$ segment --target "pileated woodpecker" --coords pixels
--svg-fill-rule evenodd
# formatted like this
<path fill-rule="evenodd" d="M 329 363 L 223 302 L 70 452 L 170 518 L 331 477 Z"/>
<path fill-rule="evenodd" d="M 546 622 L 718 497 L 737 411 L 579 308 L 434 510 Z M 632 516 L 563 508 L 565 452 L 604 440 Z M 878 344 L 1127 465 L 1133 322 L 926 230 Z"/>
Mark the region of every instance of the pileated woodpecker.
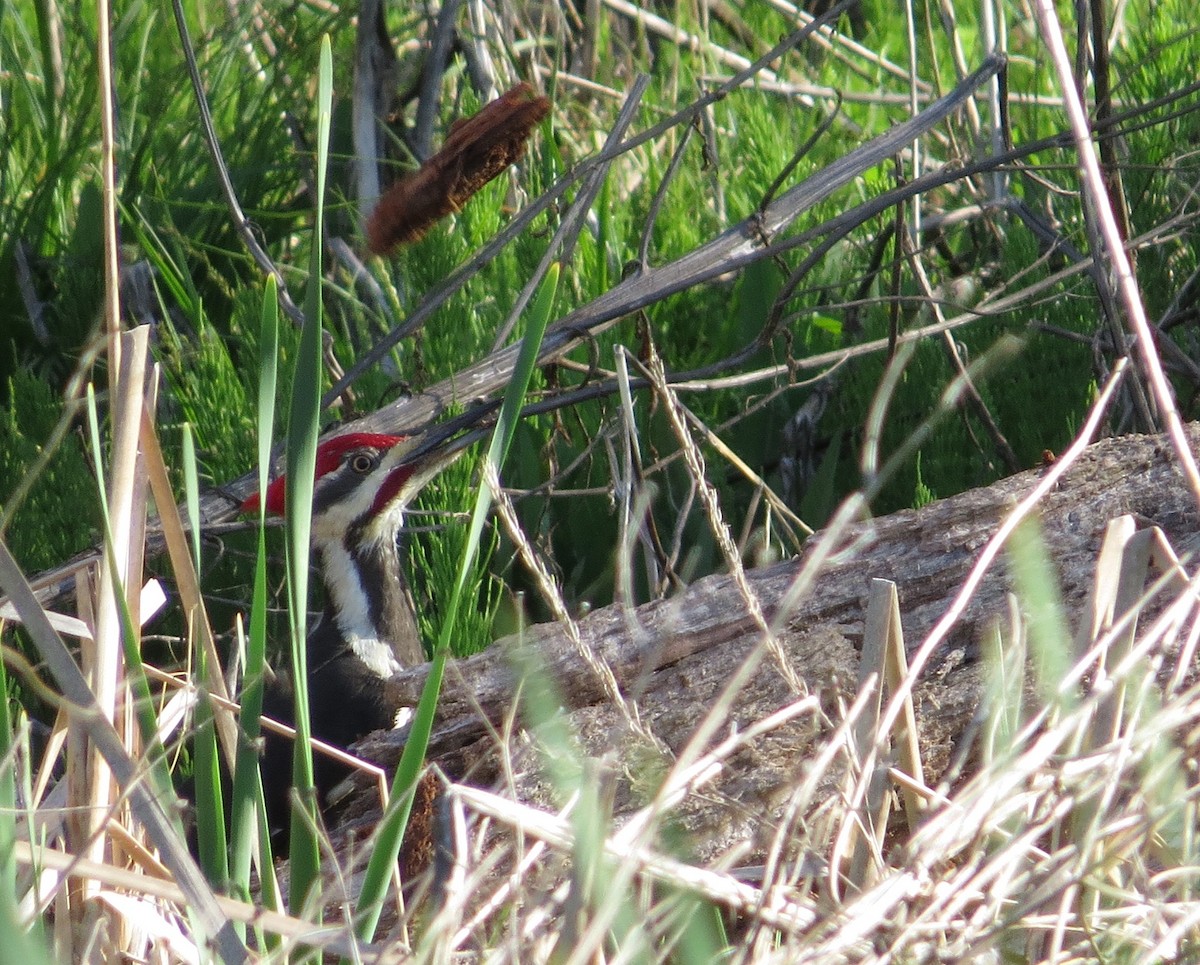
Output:
<path fill-rule="evenodd" d="M 312 736 L 343 749 L 373 731 L 394 727 L 397 707 L 385 683 L 396 672 L 424 661 L 425 657 L 396 543 L 407 506 L 429 480 L 462 451 L 451 447 L 420 452 L 414 437 L 358 433 L 332 437 L 318 446 L 312 513 L 312 558 L 325 587 L 324 615 L 307 640 L 308 697 Z M 268 733 L 263 764 L 263 780 L 272 830 L 285 830 L 292 758 L 290 744 Z M 293 695 L 290 681 L 280 680 L 264 691 L 264 714 L 284 722 L 293 720 Z M 346 769 L 319 754 L 314 761 L 315 785 L 322 796 L 346 775 Z M 284 513 L 285 478 L 280 477 L 268 486 L 263 502 L 270 513 Z M 257 493 L 243 503 L 243 511 L 258 511 L 261 497 Z"/>

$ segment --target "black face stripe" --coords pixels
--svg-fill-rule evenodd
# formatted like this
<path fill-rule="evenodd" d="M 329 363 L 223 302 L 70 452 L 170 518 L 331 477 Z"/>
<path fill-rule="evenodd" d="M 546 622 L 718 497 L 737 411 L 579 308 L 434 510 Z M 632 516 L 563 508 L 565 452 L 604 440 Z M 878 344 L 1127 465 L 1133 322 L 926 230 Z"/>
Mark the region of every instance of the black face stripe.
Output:
<path fill-rule="evenodd" d="M 320 478 L 317 482 L 313 498 L 313 517 L 320 516 L 349 497 L 378 466 L 385 451 L 369 447 L 363 447 L 346 453 L 338 467 Z"/>

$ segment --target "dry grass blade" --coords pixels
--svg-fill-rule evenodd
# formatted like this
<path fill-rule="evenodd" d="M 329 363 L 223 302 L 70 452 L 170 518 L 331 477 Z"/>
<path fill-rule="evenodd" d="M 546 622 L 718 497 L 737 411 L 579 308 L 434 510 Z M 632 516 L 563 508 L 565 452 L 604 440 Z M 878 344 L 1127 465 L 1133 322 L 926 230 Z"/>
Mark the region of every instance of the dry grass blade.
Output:
<path fill-rule="evenodd" d="M 669 21 L 627 0 L 603 0 L 605 6 L 634 20 L 648 31 L 688 50 L 707 53 L 724 66 L 737 70 L 746 70 L 751 64 L 751 60 L 678 27 Z M 775 82 L 779 79 L 773 71 L 764 68 L 758 75 L 767 82 Z"/>
<path fill-rule="evenodd" d="M 148 478 L 157 504 L 160 508 L 160 522 L 173 568 L 177 588 L 190 624 L 194 629 L 207 656 L 205 664 L 208 674 L 205 684 L 216 697 L 228 704 L 230 695 L 221 671 L 222 662 L 218 653 L 181 519 L 178 512 L 158 437 L 149 413 L 144 407 L 141 414 L 141 439 Z M 237 722 L 223 706 L 216 713 L 216 727 L 228 765 L 232 771 L 236 756 L 237 738 Z"/>
<path fill-rule="evenodd" d="M 899 784 L 909 831 L 915 830 L 925 809 L 927 789 L 925 782 L 915 710 L 911 696 L 903 701 L 903 712 L 892 733 L 897 745 L 898 772 L 906 779 Z M 888 591 L 891 613 L 883 658 L 883 678 L 886 693 L 896 693 L 909 675 L 906 649 L 900 621 L 899 600 L 894 583 Z"/>
<path fill-rule="evenodd" d="M 143 587 L 138 602 L 138 612 L 144 624 L 158 614 L 168 600 L 159 580 L 150 579 Z M 44 611 L 51 625 L 58 633 L 84 640 L 91 640 L 93 636 L 92 629 L 85 621 L 77 617 L 50 611 Z M 0 607 L 0 620 L 20 622 L 20 617 L 12 603 L 7 602 Z"/>
<path fill-rule="evenodd" d="M 6 546 L 0 541 L 0 585 L 16 607 L 30 635 L 69 706 L 72 716 L 83 724 L 89 739 L 103 757 L 119 784 L 128 794 L 133 815 L 145 829 L 186 898 L 188 907 L 204 931 L 213 939 L 221 955 L 229 962 L 245 962 L 247 953 L 187 850 L 175 831 L 136 763 L 129 757 L 117 732 L 101 711 L 84 677 L 44 615 Z"/>
<path fill-rule="evenodd" d="M 652 348 L 649 363 L 648 378 L 663 399 L 672 430 L 679 444 L 705 510 L 710 528 L 721 550 L 727 567 L 737 583 L 744 607 L 760 633 L 764 644 L 790 688 L 798 695 L 806 695 L 807 689 L 784 654 L 764 614 L 760 603 L 746 579 L 744 566 L 722 514 L 715 489 L 708 479 L 703 459 L 687 427 L 683 406 L 666 381 L 662 360 Z"/>
<path fill-rule="evenodd" d="M 1097 566 L 1094 609 L 1092 614 L 1093 634 L 1084 652 L 1101 639 L 1106 643 L 1098 659 L 1096 684 L 1107 683 L 1112 669 L 1120 665 L 1131 651 L 1137 626 L 1137 614 L 1144 590 L 1156 528 L 1137 532 L 1135 521 L 1126 515 L 1112 521 L 1105 536 Z M 1094 728 L 1088 735 L 1087 746 L 1092 749 L 1104 746 L 1119 737 L 1126 695 L 1124 682 L 1117 682 L 1108 698 L 1100 707 Z M 1122 630 L 1113 634 L 1114 623 L 1120 623 Z M 1115 561 L 1117 565 L 1115 574 L 1110 563 Z"/>
<path fill-rule="evenodd" d="M 636 706 L 625 699 L 611 667 L 582 639 L 576 621 L 571 617 L 557 585 L 521 528 L 510 497 L 503 491 L 494 463 L 486 462 L 484 469 L 486 483 L 497 496 L 495 508 L 506 533 L 512 541 L 522 562 L 530 572 L 539 591 L 560 625 L 564 627 L 568 637 L 581 659 L 600 683 L 608 700 L 618 707 L 632 730 L 651 740 L 652 736 L 643 726 L 637 716 Z"/>
<path fill-rule="evenodd" d="M 759 891 L 727 875 L 716 873 L 610 838 L 603 845 L 606 855 L 624 865 L 633 865 L 639 874 L 645 874 L 664 883 L 693 890 L 735 910 L 753 911 L 773 926 L 788 929 L 803 928 L 817 920 L 817 910 L 804 902 L 779 899 L 766 901 Z M 536 838 L 567 852 L 574 848 L 573 832 L 570 823 L 562 818 L 474 788 L 458 785 L 450 792 L 474 811 L 521 829 L 527 837 Z"/>
<path fill-rule="evenodd" d="M 108 864 L 99 864 L 52 849 L 35 847 L 27 842 L 17 842 L 14 848 L 17 860 L 27 866 L 65 873 L 105 888 L 120 889 L 145 899 L 155 899 L 182 908 L 190 903 L 185 891 L 172 881 L 152 877 Z M 347 938 L 344 927 L 315 926 L 310 922 L 261 908 L 253 904 L 218 896 L 215 900 L 222 914 L 230 920 L 257 927 L 286 939 L 295 946 L 321 948 L 332 954 L 349 956 L 372 952 L 371 948 L 358 945 Z"/>
<path fill-rule="evenodd" d="M 146 373 L 148 329 L 144 327 L 122 335 L 121 367 L 116 383 L 118 404 L 113 416 L 114 430 L 110 483 L 107 488 L 108 512 L 112 522 L 113 541 L 99 570 L 92 644 L 82 648 L 82 663 L 100 711 L 110 723 L 117 723 L 117 706 L 122 687 L 121 625 L 118 594 L 129 593 L 128 605 L 138 604 L 130 588 L 141 586 L 141 546 L 132 545 L 133 536 L 141 531 L 140 519 L 145 517 L 146 478 L 137 473 L 139 440 Z M 68 742 L 69 805 L 78 807 L 82 822 L 68 821 L 74 848 L 85 851 L 93 861 L 103 860 L 106 848 L 101 824 L 114 799 L 111 773 L 103 757 L 89 749 L 85 733 Z M 127 740 L 137 740 L 131 732 L 125 731 Z"/>

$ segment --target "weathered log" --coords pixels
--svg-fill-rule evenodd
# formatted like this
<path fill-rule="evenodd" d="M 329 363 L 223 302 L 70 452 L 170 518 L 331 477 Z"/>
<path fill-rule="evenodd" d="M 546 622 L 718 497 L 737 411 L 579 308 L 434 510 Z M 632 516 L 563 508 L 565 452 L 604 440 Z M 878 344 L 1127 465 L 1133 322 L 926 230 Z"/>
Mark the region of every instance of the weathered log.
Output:
<path fill-rule="evenodd" d="M 804 597 L 781 613 L 781 605 L 811 553 L 748 574 L 749 582 L 796 672 L 827 707 L 854 694 L 868 588 L 872 577 L 893 580 L 898 586 L 906 646 L 917 647 L 944 612 L 1000 521 L 1046 472 L 1041 468 L 913 510 L 853 524 L 839 540 L 840 549 Z M 593 613 L 578 623 L 583 643 L 610 666 L 645 726 L 671 754 L 681 750 L 733 674 L 762 639 L 730 576 L 703 578 L 674 598 L 631 609 L 614 606 Z M 1144 436 L 1107 440 L 1090 447 L 1040 505 L 1040 524 L 1047 554 L 1057 571 L 1067 612 L 1074 618 L 1087 595 L 1105 525 L 1114 517 L 1131 513 L 1141 526 L 1160 526 L 1180 556 L 1196 547 L 1199 516 L 1164 437 Z M 938 781 L 956 750 L 965 750 L 980 700 L 981 665 L 978 642 L 986 623 L 1003 615 L 1011 585 L 1002 556 L 983 579 L 960 620 L 927 666 L 914 696 L 927 780 Z M 758 738 L 699 800 L 685 803 L 679 820 L 694 833 L 702 857 L 751 839 L 795 780 L 823 727 L 810 714 Z M 450 664 L 429 757 L 453 775 L 477 784 L 497 781 L 499 756 L 494 731 L 515 713 L 514 638 L 506 638 L 481 655 Z M 544 625 L 530 630 L 518 645 L 554 683 L 586 754 L 611 758 L 620 779 L 615 806 L 618 815 L 640 803 L 636 778 L 647 748 L 635 739 L 560 625 Z M 775 662 L 765 657 L 730 709 L 727 726 L 743 728 L 796 699 Z M 513 756 L 517 796 L 539 802 L 548 798 L 528 736 L 518 727 L 506 750 Z M 390 767 L 403 745 L 404 731 L 374 734 L 358 748 L 367 757 Z M 397 700 L 416 705 L 427 670 L 416 668 L 393 678 Z M 1189 427 L 1193 449 L 1200 448 L 1200 427 Z"/>

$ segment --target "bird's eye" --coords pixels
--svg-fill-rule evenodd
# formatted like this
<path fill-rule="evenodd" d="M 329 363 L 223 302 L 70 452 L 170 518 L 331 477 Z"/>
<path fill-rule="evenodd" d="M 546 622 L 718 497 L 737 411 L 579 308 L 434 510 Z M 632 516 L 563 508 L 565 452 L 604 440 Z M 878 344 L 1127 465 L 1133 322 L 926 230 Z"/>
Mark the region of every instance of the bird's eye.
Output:
<path fill-rule="evenodd" d="M 373 469 L 376 463 L 374 458 L 368 453 L 364 452 L 359 452 L 352 455 L 349 463 L 352 470 L 357 473 L 365 475 Z"/>

